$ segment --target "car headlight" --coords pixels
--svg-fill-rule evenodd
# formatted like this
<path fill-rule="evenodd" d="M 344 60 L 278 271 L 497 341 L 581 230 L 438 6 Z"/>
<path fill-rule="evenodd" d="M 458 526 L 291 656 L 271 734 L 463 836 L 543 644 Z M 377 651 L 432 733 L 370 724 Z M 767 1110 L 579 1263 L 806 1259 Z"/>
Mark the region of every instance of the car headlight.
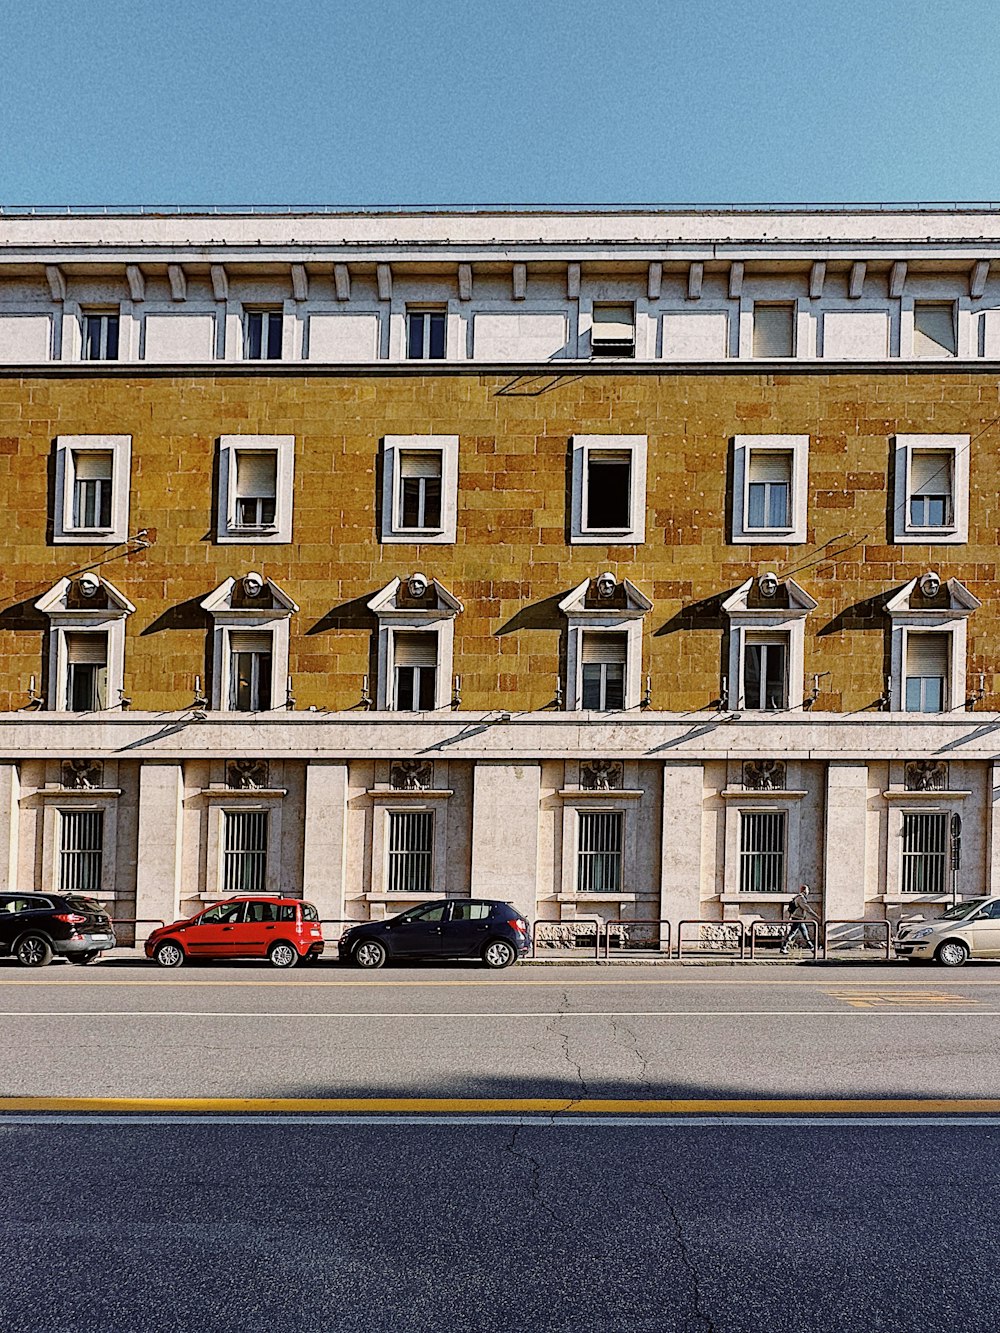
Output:
<path fill-rule="evenodd" d="M 914 932 L 906 937 L 912 940 L 929 937 L 933 932 L 933 928 L 925 928 Z"/>

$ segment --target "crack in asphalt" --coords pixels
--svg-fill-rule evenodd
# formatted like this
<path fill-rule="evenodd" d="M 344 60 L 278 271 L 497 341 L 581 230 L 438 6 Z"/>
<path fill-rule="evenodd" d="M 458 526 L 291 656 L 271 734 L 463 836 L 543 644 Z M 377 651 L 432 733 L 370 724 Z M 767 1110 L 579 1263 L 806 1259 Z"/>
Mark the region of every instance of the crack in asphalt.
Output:
<path fill-rule="evenodd" d="M 630 1044 L 629 1048 L 640 1066 L 640 1082 L 643 1087 L 648 1087 L 649 1083 L 648 1075 L 649 1061 L 640 1048 L 635 1031 L 622 1018 L 612 1015 L 610 1019 L 614 1040 L 620 1044 L 620 1037 L 623 1033 L 629 1040 Z"/>
<path fill-rule="evenodd" d="M 655 1183 L 653 1187 L 663 1200 L 674 1229 L 674 1240 L 679 1253 L 681 1266 L 689 1277 L 692 1293 L 692 1311 L 696 1326 L 705 1333 L 716 1333 L 716 1326 L 712 1316 L 703 1308 L 701 1283 L 697 1267 L 691 1257 L 680 1217 L 672 1201 L 660 1183 Z"/>

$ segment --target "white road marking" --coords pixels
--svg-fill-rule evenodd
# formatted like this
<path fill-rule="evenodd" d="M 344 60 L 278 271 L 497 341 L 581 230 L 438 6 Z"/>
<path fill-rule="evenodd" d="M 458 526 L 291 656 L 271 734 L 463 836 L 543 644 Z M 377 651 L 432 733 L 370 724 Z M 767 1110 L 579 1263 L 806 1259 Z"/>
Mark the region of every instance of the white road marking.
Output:
<path fill-rule="evenodd" d="M 855 1018 L 884 1019 L 906 1017 L 940 1017 L 944 1018 L 1000 1016 L 1000 1010 L 939 1010 L 929 1008 L 906 1010 L 897 1009 L 885 1010 L 828 1009 L 803 1011 L 789 1010 L 705 1010 L 587 1011 L 565 1010 L 516 1011 L 364 1012 L 239 1011 L 119 1010 L 93 1011 L 80 1010 L 0 1011 L 0 1019 L 33 1017 L 62 1018 L 98 1017 L 119 1018 L 276 1019 L 438 1020 L 451 1022 L 457 1019 L 489 1019 L 504 1021 L 511 1019 L 620 1018 L 717 1018 L 730 1020 L 738 1017 L 790 1018 L 794 1017 L 851 1019 Z"/>

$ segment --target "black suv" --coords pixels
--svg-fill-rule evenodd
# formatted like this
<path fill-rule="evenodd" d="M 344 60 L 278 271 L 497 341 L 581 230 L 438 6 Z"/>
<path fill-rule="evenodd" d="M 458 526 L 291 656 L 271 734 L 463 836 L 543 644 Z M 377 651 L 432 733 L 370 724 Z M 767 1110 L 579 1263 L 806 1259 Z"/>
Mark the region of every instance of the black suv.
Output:
<path fill-rule="evenodd" d="M 389 958 L 479 958 L 492 969 L 507 967 L 529 952 L 531 946 L 530 927 L 515 907 L 498 900 L 453 899 L 426 903 L 385 921 L 360 924 L 347 930 L 339 941 L 339 957 L 365 969 L 378 968 Z"/>
<path fill-rule="evenodd" d="M 34 893 L 0 893 L 0 955 L 13 955 L 23 966 L 34 967 L 47 965 L 55 954 L 67 957 L 71 962 L 85 964 L 116 944 L 112 922 L 100 903 L 84 896 Z"/>

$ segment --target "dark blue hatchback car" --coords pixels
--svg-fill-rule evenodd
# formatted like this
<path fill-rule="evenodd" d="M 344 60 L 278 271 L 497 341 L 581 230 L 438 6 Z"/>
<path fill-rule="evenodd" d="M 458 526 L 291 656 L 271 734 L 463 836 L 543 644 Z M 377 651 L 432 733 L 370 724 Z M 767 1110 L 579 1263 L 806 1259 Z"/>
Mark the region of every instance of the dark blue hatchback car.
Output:
<path fill-rule="evenodd" d="M 448 899 L 422 904 L 385 921 L 364 923 L 348 929 L 339 940 L 339 958 L 367 969 L 379 968 L 388 959 L 479 958 L 491 969 L 508 967 L 530 951 L 530 929 L 526 920 L 509 904 L 499 901 L 475 899 Z"/>

